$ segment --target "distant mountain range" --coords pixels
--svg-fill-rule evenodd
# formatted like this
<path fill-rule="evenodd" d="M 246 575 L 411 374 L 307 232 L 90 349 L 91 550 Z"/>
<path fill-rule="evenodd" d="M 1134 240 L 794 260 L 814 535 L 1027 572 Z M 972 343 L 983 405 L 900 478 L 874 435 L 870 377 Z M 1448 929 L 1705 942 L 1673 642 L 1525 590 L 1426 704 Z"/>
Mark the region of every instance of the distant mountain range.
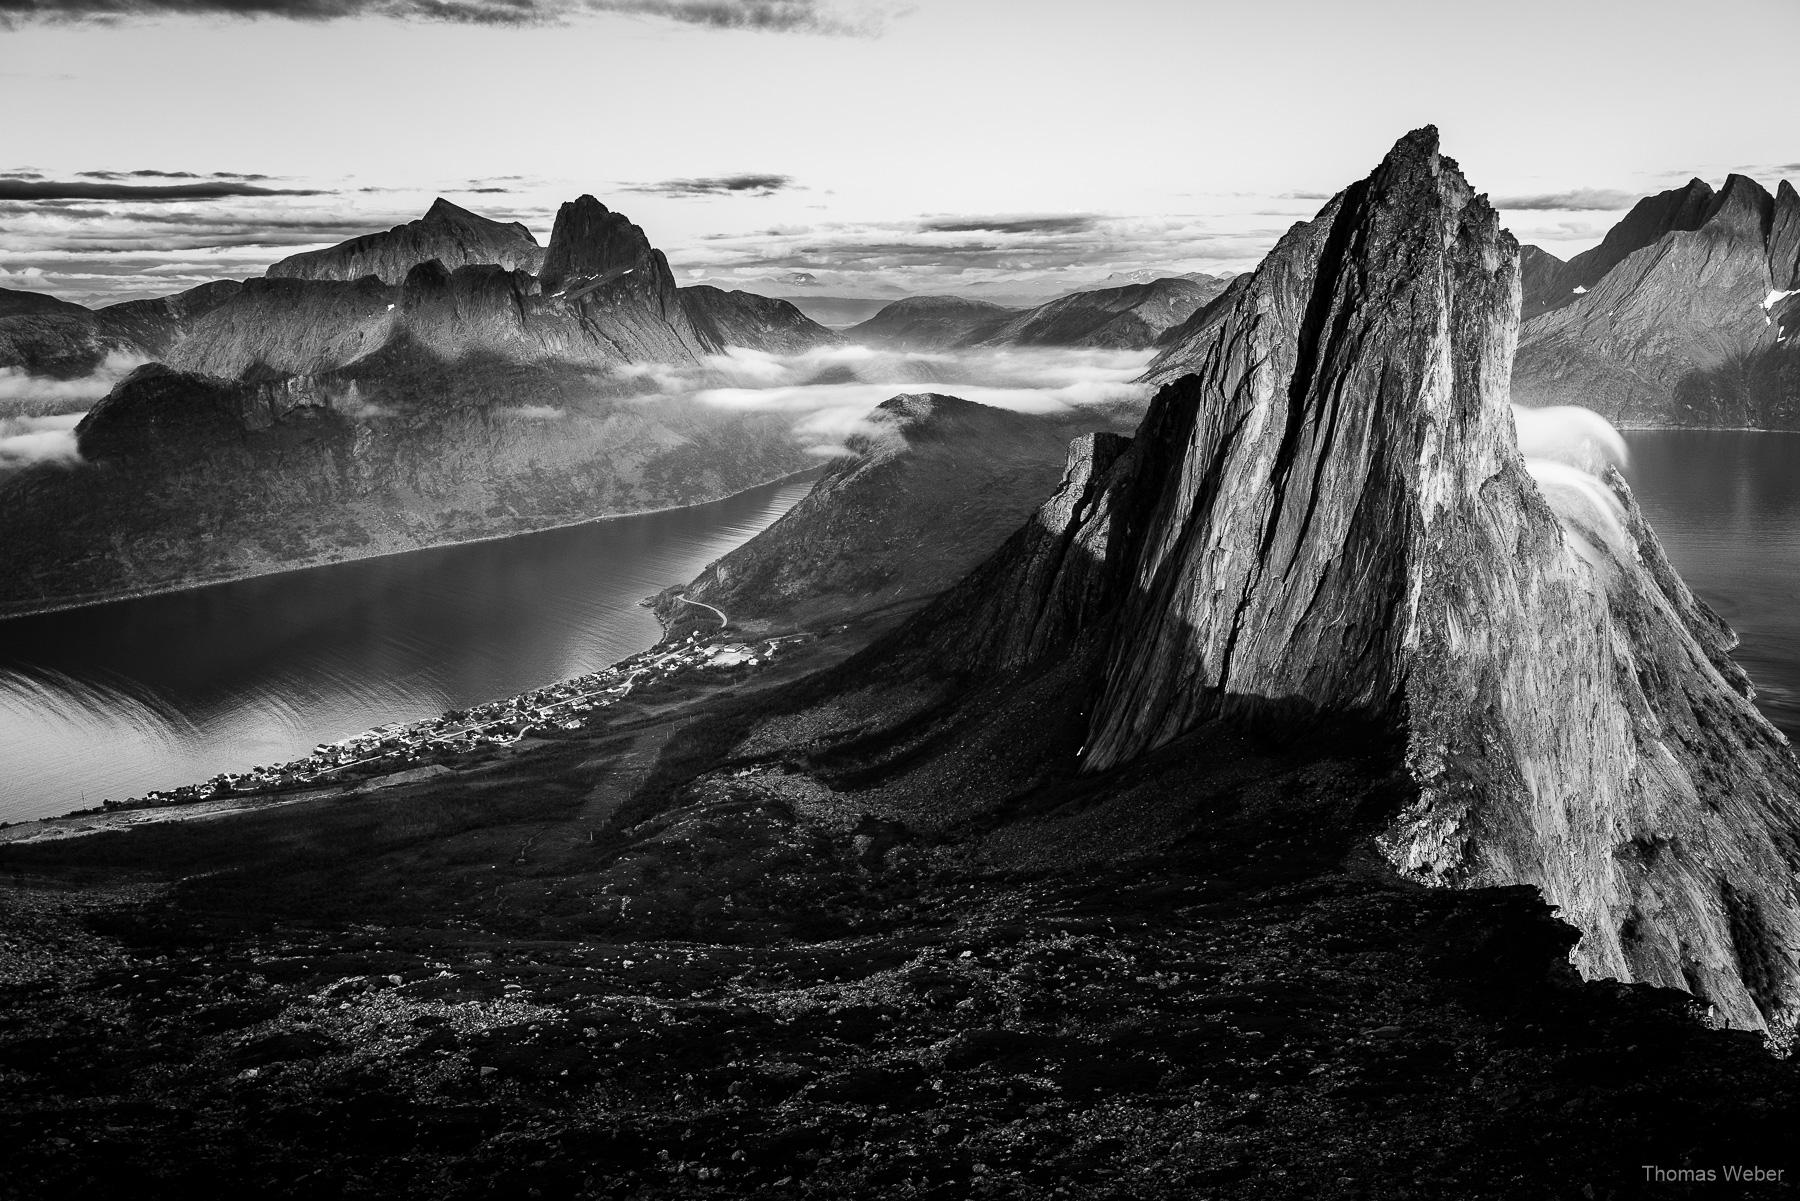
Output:
<path fill-rule="evenodd" d="M 694 368 L 729 345 L 786 353 L 835 344 L 837 337 L 781 301 L 709 288 L 681 290 L 642 230 L 589 196 L 561 206 L 549 243 L 540 250 L 524 228 L 487 221 L 440 200 L 421 220 L 281 262 L 265 277 L 96 311 L 10 292 L 0 299 L 0 364 L 70 378 L 115 355 L 160 360 L 129 375 L 75 429 L 85 469 L 39 466 L 0 477 L 0 528 L 13 568 L 0 583 L 0 611 L 16 611 L 716 498 L 811 466 L 783 414 L 726 410 L 671 396 L 650 408 L 629 398 L 645 387 L 633 369 L 650 364 Z"/>
<path fill-rule="evenodd" d="M 908 350 L 944 350 L 985 346 L 1052 346 L 1121 349 L 1145 349 L 1225 289 L 1228 281 L 1213 277 L 1170 277 L 1069 294 L 1024 311 L 962 296 L 913 297 L 891 303 L 868 320 L 843 331 L 848 340 Z"/>
<path fill-rule="evenodd" d="M 1734 174 L 1717 193 L 1700 179 L 1640 201 L 1597 247 L 1564 263 L 1538 248 L 1526 248 L 1521 281 L 1524 316 L 1513 374 L 1513 396 L 1525 405 L 1581 404 L 1626 425 L 1800 427 L 1800 293 L 1800 194 L 1785 180 L 1772 195 L 1753 179 Z"/>

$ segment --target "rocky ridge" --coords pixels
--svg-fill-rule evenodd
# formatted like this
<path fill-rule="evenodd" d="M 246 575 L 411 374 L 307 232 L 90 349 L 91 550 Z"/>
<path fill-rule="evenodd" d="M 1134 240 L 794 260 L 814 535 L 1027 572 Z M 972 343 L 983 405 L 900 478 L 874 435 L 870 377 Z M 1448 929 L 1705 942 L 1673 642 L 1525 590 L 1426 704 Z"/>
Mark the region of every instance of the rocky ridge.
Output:
<path fill-rule="evenodd" d="M 1425 129 L 1403 139 L 1378 170 L 1289 234 L 1232 297 L 1193 373 L 1161 391 L 1131 445 L 1099 439 L 1077 448 L 1062 489 L 1002 551 L 898 638 L 977 671 L 1018 671 L 1092 648 L 1094 667 L 1081 756 L 1087 772 L 1116 770 L 1213 721 L 1355 720 L 1405 732 L 1397 757 L 1410 791 L 1379 839 L 1389 859 L 1408 875 L 1438 885 L 1534 884 L 1583 932 L 1574 958 L 1584 973 L 1686 988 L 1734 1024 L 1790 1036 L 1800 998 L 1799 766 L 1784 739 L 1754 709 L 1727 630 L 1676 578 L 1618 474 L 1522 459 L 1507 398 L 1518 302 L 1517 247 Z"/>

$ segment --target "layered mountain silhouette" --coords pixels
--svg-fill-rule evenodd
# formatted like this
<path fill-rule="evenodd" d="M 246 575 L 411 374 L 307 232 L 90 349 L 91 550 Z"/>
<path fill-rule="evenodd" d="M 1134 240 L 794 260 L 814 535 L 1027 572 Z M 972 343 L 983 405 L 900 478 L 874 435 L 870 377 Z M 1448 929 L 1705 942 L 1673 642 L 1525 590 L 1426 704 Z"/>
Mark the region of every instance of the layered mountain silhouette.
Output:
<path fill-rule="evenodd" d="M 641 365 L 667 365 L 704 374 L 708 357 L 731 347 L 789 353 L 834 344 L 838 337 L 780 301 L 708 288 L 684 292 L 642 230 L 589 195 L 563 205 L 542 251 L 522 228 L 488 221 L 439 200 L 421 220 L 277 264 L 268 277 L 94 311 L 35 298 L 0 305 L 0 348 L 33 374 L 81 375 L 114 353 L 159 361 L 124 378 L 76 430 L 85 467 L 40 467 L 0 477 L 0 524 L 16 568 L 0 586 L 0 611 L 25 609 L 551 525 L 606 514 L 706 501 L 811 466 L 782 413 L 723 410 L 672 396 L 644 405 Z"/>
<path fill-rule="evenodd" d="M 873 345 L 910 350 L 943 350 L 973 347 L 1049 346 L 1139 350 L 1150 346 L 1225 289 L 1227 281 L 1208 276 L 1158 278 L 1147 282 L 1073 293 L 1022 311 L 984 301 L 950 296 L 915 297 L 894 302 L 866 321 L 845 331 L 846 338 Z"/>
<path fill-rule="evenodd" d="M 276 262 L 265 272 L 269 277 L 349 281 L 372 275 L 389 284 L 401 284 L 415 265 L 435 259 L 451 270 L 462 266 L 490 264 L 535 274 L 544 261 L 545 251 L 523 224 L 497 222 L 478 215 L 439 197 L 420 219 L 399 225 L 387 231 L 358 237 L 333 247 L 294 255 Z"/>
<path fill-rule="evenodd" d="M 1395 870 L 1440 888 L 1530 884 L 1582 932 L 1573 960 L 1585 974 L 1687 989 L 1733 1025 L 1791 1035 L 1800 994 L 1800 762 L 1754 706 L 1747 679 L 1728 657 L 1734 636 L 1676 577 L 1620 475 L 1579 442 L 1557 443 L 1529 463 L 1521 453 L 1508 391 L 1520 303 L 1519 248 L 1426 128 L 1404 137 L 1372 175 L 1346 189 L 1222 298 L 1188 372 L 1159 392 L 1133 439 L 1098 433 L 1075 441 L 1061 485 L 1004 547 L 925 611 L 841 672 L 837 690 L 750 740 L 769 747 L 801 730 L 838 760 L 857 760 L 860 805 L 895 804 L 913 820 L 967 803 L 993 813 L 1033 813 L 1033 789 L 1065 772 L 1129 797 L 1147 771 L 1164 772 L 1236 729 L 1280 731 L 1287 742 L 1354 729 L 1391 774 L 1368 830 Z M 1138 802 L 1119 817 L 1140 841 L 1163 824 Z"/>
<path fill-rule="evenodd" d="M 1520 404 L 1584 404 L 1617 421 L 1637 425 L 1793 427 L 1800 423 L 1800 345 L 1792 340 L 1794 310 L 1785 307 L 1800 282 L 1800 194 L 1786 181 L 1772 195 L 1748 176 L 1732 175 L 1717 193 L 1700 179 L 1639 202 L 1597 247 L 1564 263 L 1543 251 L 1529 247 L 1523 265 L 1524 316 L 1513 387 Z"/>

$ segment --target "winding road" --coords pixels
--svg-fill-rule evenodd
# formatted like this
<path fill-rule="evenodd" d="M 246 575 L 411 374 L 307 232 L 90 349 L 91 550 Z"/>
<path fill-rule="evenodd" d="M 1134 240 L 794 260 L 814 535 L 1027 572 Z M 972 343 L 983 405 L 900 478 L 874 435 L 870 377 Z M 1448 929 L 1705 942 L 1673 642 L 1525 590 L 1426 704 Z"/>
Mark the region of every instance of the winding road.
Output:
<path fill-rule="evenodd" d="M 705 603 L 692 601 L 684 595 L 677 595 L 676 599 L 691 605 L 708 610 L 717 615 L 721 630 L 727 628 L 728 622 L 726 614 L 721 610 Z"/>

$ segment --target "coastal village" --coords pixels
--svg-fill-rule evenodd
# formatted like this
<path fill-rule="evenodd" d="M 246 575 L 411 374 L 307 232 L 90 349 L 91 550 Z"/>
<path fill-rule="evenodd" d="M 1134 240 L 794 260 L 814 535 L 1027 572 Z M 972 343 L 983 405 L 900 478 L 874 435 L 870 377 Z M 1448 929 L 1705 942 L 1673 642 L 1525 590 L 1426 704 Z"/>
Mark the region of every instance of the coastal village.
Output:
<path fill-rule="evenodd" d="M 709 637 L 695 631 L 678 641 L 665 642 L 602 669 L 529 692 L 410 724 L 389 724 L 315 747 L 310 755 L 286 763 L 254 767 L 241 773 L 222 773 L 200 783 L 151 792 L 129 800 L 106 800 L 96 811 L 157 807 L 350 783 L 434 768 L 445 770 L 536 737 L 555 737 L 558 731 L 577 732 L 599 711 L 651 686 L 693 673 L 753 670 L 771 662 L 783 647 L 805 640 L 808 635 L 788 635 L 749 642 L 728 641 L 722 628 Z"/>

